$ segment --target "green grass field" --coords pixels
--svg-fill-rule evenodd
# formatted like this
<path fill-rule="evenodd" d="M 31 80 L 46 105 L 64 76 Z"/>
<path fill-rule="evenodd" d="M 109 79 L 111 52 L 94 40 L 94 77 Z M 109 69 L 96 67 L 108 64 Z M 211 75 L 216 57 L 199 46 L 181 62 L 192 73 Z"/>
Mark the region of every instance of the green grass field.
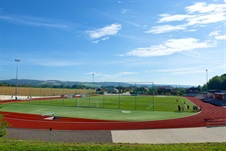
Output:
<path fill-rule="evenodd" d="M 197 143 L 169 144 L 107 144 L 101 143 L 103 144 L 95 143 L 61 143 L 49 142 L 21 140 L 0 139 L 0 150 L 3 151 L 10 151 L 8 150 L 21 151 L 41 150 L 50 151 L 62 150 L 79 151 L 129 151 L 149 151 L 153 150 L 158 151 L 179 151 L 177 150 L 184 151 L 221 151 L 225 150 L 226 143 L 225 142 L 219 143 Z"/>
<path fill-rule="evenodd" d="M 65 99 L 40 100 L 32 101 L 17 102 L 5 104 L 1 110 L 4 111 L 19 112 L 23 113 L 38 114 L 54 113 L 56 116 L 73 117 L 83 118 L 98 119 L 112 120 L 129 121 L 135 121 L 158 120 L 176 118 L 192 115 L 196 113 L 186 110 L 186 105 L 193 106 L 192 102 L 183 97 L 169 96 L 155 96 L 154 98 L 151 96 L 92 96 L 92 97 Z M 177 105 L 184 106 L 184 111 L 178 112 Z M 154 108 L 152 107 L 154 102 Z"/>
<path fill-rule="evenodd" d="M 37 101 L 31 100 L 33 101 L 19 102 L 25 104 L 44 105 L 59 106 L 80 107 L 98 108 L 113 109 L 129 110 L 154 111 L 177 111 L 177 105 L 183 106 L 185 110 L 187 105 L 191 106 L 195 105 L 184 97 L 170 96 L 153 96 L 155 97 L 149 96 L 123 96 L 117 95 L 109 96 L 101 95 L 99 96 L 90 96 L 82 98 L 62 99 L 38 100 Z"/>
<path fill-rule="evenodd" d="M 219 143 L 195 143 L 167 144 L 120 144 L 90 143 L 61 143 L 49 142 L 21 140 L 0 139 L 0 150 L 3 151 L 31 151 L 35 150 L 50 151 L 57 151 L 55 150 L 61 151 L 65 150 L 70 151 L 129 151 L 153 151 L 151 150 L 158 151 L 210 151 L 224 151 L 225 149 L 226 144 L 225 142 Z"/>

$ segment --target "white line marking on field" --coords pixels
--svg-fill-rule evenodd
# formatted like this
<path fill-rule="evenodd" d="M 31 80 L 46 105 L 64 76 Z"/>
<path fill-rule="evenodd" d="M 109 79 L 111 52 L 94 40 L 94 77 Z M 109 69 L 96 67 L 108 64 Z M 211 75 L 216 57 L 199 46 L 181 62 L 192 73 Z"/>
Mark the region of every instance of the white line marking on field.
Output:
<path fill-rule="evenodd" d="M 131 111 L 128 111 L 122 110 L 122 113 L 131 113 Z"/>

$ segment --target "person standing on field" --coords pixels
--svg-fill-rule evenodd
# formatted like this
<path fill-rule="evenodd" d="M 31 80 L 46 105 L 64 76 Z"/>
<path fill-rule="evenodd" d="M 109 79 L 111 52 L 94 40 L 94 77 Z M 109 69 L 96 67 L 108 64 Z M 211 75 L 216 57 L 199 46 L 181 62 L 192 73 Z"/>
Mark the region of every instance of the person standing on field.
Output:
<path fill-rule="evenodd" d="M 181 108 L 179 104 L 178 106 L 178 110 L 180 113 Z"/>

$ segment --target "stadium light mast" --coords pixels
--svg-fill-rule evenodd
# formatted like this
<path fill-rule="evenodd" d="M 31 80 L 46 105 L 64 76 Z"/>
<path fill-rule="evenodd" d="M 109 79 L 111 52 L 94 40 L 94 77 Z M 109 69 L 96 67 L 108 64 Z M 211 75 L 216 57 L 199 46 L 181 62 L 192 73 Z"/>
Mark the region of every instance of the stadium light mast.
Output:
<path fill-rule="evenodd" d="M 207 92 L 208 94 L 208 70 L 206 68 L 206 82 Z"/>
<path fill-rule="evenodd" d="M 154 110 L 154 82 L 152 82 L 152 100 L 153 112 Z"/>
<path fill-rule="evenodd" d="M 94 76 L 95 74 L 93 72 L 92 77 L 93 75 L 92 81 L 94 85 Z"/>
<path fill-rule="evenodd" d="M 94 92 L 93 93 L 94 89 L 94 78 L 95 74 L 93 72 L 92 77 L 92 88 L 93 86 L 92 91 L 92 95 Z"/>
<path fill-rule="evenodd" d="M 16 86 L 15 95 L 15 99 L 17 99 L 18 91 L 18 64 L 20 61 L 20 59 L 15 59 L 16 65 L 17 63 L 16 72 Z"/>

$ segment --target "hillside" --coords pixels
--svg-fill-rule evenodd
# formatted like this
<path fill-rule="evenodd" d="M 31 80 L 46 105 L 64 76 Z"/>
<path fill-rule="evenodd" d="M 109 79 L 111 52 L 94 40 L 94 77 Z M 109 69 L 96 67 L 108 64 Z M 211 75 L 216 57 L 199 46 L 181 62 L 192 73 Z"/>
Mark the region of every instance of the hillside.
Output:
<path fill-rule="evenodd" d="M 25 86 L 43 87 L 54 87 L 52 86 L 59 87 L 72 87 L 75 85 L 81 85 L 89 87 L 93 87 L 93 86 L 97 87 L 106 86 L 112 86 L 116 87 L 120 86 L 124 87 L 128 87 L 132 85 L 134 86 L 136 83 L 136 86 L 148 86 L 152 87 L 152 83 L 145 83 L 133 82 L 129 83 L 125 82 L 93 82 L 95 83 L 90 82 L 86 82 L 70 81 L 51 80 L 42 80 L 24 79 L 19 79 L 18 81 L 18 85 Z M 7 80 L 0 80 L 0 84 L 3 85 L 16 85 L 16 79 L 11 79 Z M 186 88 L 193 87 L 190 85 L 178 85 L 173 84 L 169 85 L 166 86 L 168 86 L 175 87 Z M 167 85 L 162 84 L 158 84 L 154 83 L 155 86 L 165 86 Z"/>

